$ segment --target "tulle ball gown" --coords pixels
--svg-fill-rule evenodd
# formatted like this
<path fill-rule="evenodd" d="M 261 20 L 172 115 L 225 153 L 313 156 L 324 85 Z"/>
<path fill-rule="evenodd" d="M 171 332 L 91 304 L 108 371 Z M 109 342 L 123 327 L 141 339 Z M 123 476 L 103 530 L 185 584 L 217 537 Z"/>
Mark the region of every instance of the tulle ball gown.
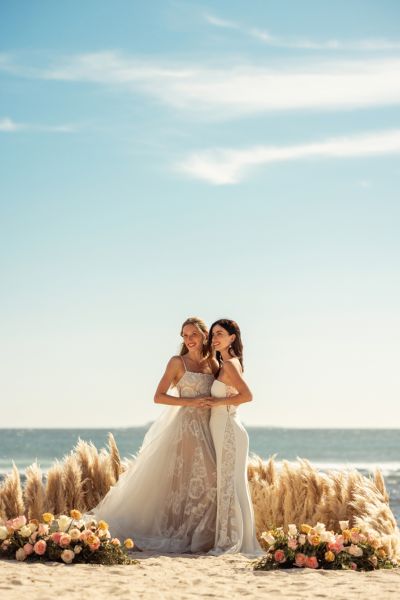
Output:
<path fill-rule="evenodd" d="M 132 537 L 139 548 L 171 553 L 206 552 L 214 547 L 217 503 L 216 498 L 216 468 L 214 448 L 209 425 L 210 409 L 179 406 L 172 406 L 167 409 L 148 431 L 138 454 L 124 473 L 103 499 L 87 516 L 107 521 L 112 535 L 120 538 Z M 180 397 L 193 397 L 209 395 L 214 378 L 212 374 L 186 371 L 176 386 Z"/>

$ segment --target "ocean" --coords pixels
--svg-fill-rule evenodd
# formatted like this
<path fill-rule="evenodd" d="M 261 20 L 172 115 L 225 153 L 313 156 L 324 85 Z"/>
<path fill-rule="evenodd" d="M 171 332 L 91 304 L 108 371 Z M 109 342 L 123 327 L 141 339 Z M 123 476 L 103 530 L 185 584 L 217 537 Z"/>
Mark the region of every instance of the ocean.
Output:
<path fill-rule="evenodd" d="M 290 429 L 274 427 L 246 427 L 250 440 L 250 451 L 265 459 L 274 454 L 278 462 L 285 459 L 292 461 L 298 457 L 305 458 L 322 470 L 331 469 L 356 468 L 366 475 L 373 473 L 374 469 L 379 467 L 382 471 L 390 497 L 390 503 L 398 523 L 400 523 L 400 429 Z M 129 457 L 138 451 L 148 426 L 128 428 L 109 429 L 0 429 L 0 479 L 11 470 L 14 461 L 24 480 L 24 469 L 36 459 L 44 473 L 55 459 L 60 459 L 71 450 L 79 438 L 92 442 L 99 448 L 106 446 L 108 431 L 112 431 L 122 457 Z"/>

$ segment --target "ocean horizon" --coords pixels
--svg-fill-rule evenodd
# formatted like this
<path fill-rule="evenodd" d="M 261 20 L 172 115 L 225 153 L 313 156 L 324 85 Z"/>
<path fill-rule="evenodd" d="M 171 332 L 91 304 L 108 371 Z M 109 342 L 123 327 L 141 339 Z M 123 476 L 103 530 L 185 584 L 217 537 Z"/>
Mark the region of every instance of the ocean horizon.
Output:
<path fill-rule="evenodd" d="M 390 497 L 390 504 L 396 519 L 400 524 L 400 429 L 342 428 L 286 428 L 274 426 L 262 427 L 246 426 L 249 437 L 251 455 L 256 454 L 265 460 L 274 455 L 278 464 L 283 460 L 294 461 L 298 457 L 307 459 L 316 467 L 323 471 L 329 470 L 356 469 L 366 476 L 371 476 L 376 469 L 380 469 L 385 479 L 385 483 Z M 99 449 L 106 446 L 108 433 L 113 433 L 122 458 L 130 458 L 136 454 L 151 423 L 145 426 L 117 428 L 0 428 L 0 481 L 16 464 L 23 482 L 26 467 L 36 461 L 45 473 L 54 461 L 61 459 L 72 450 L 79 439 L 92 442 Z"/>

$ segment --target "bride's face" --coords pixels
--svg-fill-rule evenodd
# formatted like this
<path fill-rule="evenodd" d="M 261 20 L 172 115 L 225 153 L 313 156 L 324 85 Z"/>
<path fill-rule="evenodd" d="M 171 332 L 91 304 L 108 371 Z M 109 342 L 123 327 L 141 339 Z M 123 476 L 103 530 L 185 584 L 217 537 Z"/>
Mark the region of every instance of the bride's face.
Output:
<path fill-rule="evenodd" d="M 182 335 L 183 340 L 185 344 L 189 351 L 193 351 L 202 350 L 203 344 L 205 340 L 205 336 L 196 326 L 192 324 L 188 324 L 183 328 Z"/>
<path fill-rule="evenodd" d="M 235 335 L 230 335 L 224 328 L 219 325 L 215 325 L 212 331 L 212 345 L 215 350 L 221 352 L 229 347 L 235 339 Z"/>

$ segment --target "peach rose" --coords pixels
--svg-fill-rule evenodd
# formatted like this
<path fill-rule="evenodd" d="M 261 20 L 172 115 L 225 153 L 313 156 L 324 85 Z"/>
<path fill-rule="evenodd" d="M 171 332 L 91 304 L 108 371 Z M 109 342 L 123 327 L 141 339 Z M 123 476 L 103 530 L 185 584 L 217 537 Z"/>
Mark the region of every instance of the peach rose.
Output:
<path fill-rule="evenodd" d="M 75 552 L 69 549 L 64 549 L 61 554 L 61 558 L 65 563 L 70 564 L 73 560 L 75 556 Z"/>
<path fill-rule="evenodd" d="M 70 545 L 71 540 L 71 536 L 67 533 L 63 533 L 60 537 L 59 544 L 60 546 L 65 548 L 66 547 Z"/>
<path fill-rule="evenodd" d="M 120 540 L 117 538 L 113 538 L 112 540 L 111 538 L 111 543 L 116 546 L 120 546 L 121 544 Z"/>
<path fill-rule="evenodd" d="M 277 549 L 274 553 L 274 558 L 276 562 L 282 563 L 286 561 L 286 557 L 284 552 L 281 549 Z"/>
<path fill-rule="evenodd" d="M 306 562 L 306 558 L 308 558 L 302 553 L 296 553 L 295 558 L 295 565 L 299 567 L 304 567 Z"/>
<path fill-rule="evenodd" d="M 28 543 L 27 543 L 25 544 L 24 544 L 23 548 L 27 556 L 33 553 L 34 551 L 34 546 L 32 544 Z"/>
<path fill-rule="evenodd" d="M 91 551 L 95 551 L 99 548 L 101 543 L 99 538 L 95 536 L 95 540 L 91 542 L 93 543 L 88 544 Z"/>
<path fill-rule="evenodd" d="M 33 550 L 34 548 L 34 552 L 38 555 L 42 555 L 46 552 L 47 544 L 45 540 L 38 540 L 34 545 Z"/>
<path fill-rule="evenodd" d="M 307 556 L 306 558 L 306 562 L 305 566 L 309 568 L 315 569 L 318 568 L 318 561 L 316 557 L 317 556 Z"/>

